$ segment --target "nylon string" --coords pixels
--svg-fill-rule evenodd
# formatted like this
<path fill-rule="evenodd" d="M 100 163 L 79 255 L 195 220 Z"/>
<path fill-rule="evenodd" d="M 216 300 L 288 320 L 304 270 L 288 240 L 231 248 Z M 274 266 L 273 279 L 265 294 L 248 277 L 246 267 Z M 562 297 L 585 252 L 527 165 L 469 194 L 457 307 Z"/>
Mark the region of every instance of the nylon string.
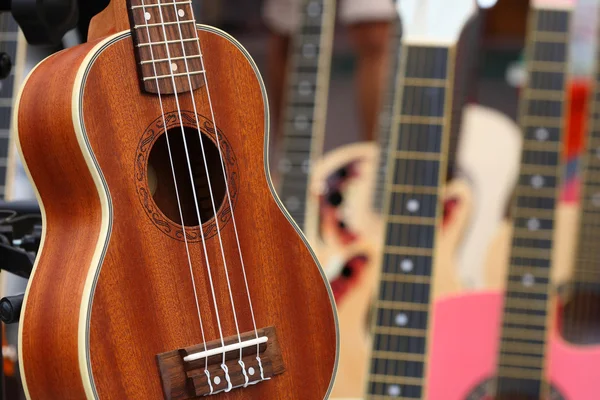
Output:
<path fill-rule="evenodd" d="M 160 91 L 160 87 L 153 50 L 153 44 L 149 28 L 146 23 L 146 29 L 150 51 L 157 89 L 165 133 L 172 172 L 180 217 L 190 272 L 195 301 L 199 319 L 204 348 L 206 351 L 206 339 L 201 314 L 193 269 L 185 227 L 179 193 L 173 161 L 165 115 L 164 108 Z M 217 314 L 218 316 L 218 310 L 210 270 L 210 266 L 207 254 L 206 259 L 212 291 L 213 299 Z M 146 14 L 145 0 L 141 0 L 143 13 Z M 181 123 L 181 112 L 177 100 L 177 106 L 179 113 L 179 118 Z M 206 254 L 206 247 L 203 234 L 202 238 L 205 254 Z M 205 371 L 208 367 L 208 356 L 205 359 Z M 166 45 L 169 61 L 171 65 L 168 44 Z M 182 134 L 185 143 L 185 134 L 182 127 Z M 172 81 L 174 85 L 174 76 L 171 74 Z M 223 338 L 221 333 L 221 341 L 223 344 Z M 159 1 L 159 11 L 161 8 Z M 161 13 L 161 21 L 162 19 L 162 11 Z M 199 230 L 203 233 L 202 229 Z"/>
<path fill-rule="evenodd" d="M 204 79 L 210 111 L 222 168 L 225 183 L 226 193 L 236 240 L 249 305 L 255 334 L 256 338 L 259 338 L 246 272 L 235 217 L 233 205 L 231 198 L 228 181 L 229 182 L 225 167 L 221 148 L 219 135 L 216 122 L 206 74 L 206 70 L 200 45 L 198 33 L 194 23 L 194 33 L 198 49 L 200 55 L 201 67 L 204 72 Z M 217 229 L 227 280 L 239 343 L 241 339 L 234 302 L 231 289 L 219 226 L 218 219 L 216 219 L 217 225 Z M 182 40 L 183 61 L 184 60 L 190 91 L 194 113 L 198 130 L 198 134 L 200 138 L 202 137 L 194 95 L 191 83 L 191 78 L 189 74 L 189 69 L 185 47 Z M 206 163 L 206 158 L 204 158 L 205 168 L 208 180 L 211 198 L 211 202 L 215 216 L 217 212 L 212 191 L 211 182 Z M 180 16 L 177 9 L 177 5 L 173 3 L 180 37 L 183 41 L 183 35 L 180 22 Z M 260 354 L 260 344 L 257 344 L 257 358 Z M 240 362 L 243 357 L 243 349 L 240 349 Z M 204 147 L 201 140 L 202 151 L 204 155 Z"/>

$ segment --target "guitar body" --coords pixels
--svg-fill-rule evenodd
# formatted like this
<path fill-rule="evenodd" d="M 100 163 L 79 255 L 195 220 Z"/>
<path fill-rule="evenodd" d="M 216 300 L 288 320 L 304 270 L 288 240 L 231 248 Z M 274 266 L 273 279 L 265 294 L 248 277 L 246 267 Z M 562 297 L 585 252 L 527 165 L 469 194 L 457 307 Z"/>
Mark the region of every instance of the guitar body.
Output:
<path fill-rule="evenodd" d="M 503 296 L 501 292 L 484 292 L 439 300 L 435 305 L 436 313 L 430 365 L 430 386 L 429 391 L 431 400 L 446 400 L 485 399 L 484 393 L 474 394 L 475 390 L 495 375 L 502 317 Z M 553 329 L 550 337 L 548 378 L 555 390 L 551 398 L 559 399 L 594 400 L 600 390 L 600 371 L 596 367 L 600 361 L 600 346 L 580 347 L 570 345 L 561 338 L 558 329 Z M 460 368 L 455 367 L 460 364 Z"/>
<path fill-rule="evenodd" d="M 431 361 L 431 374 L 429 391 L 432 400 L 474 400 L 478 398 L 475 389 L 494 376 L 496 371 L 502 315 L 504 282 L 507 276 L 512 234 L 512 225 L 506 222 L 501 225 L 490 247 L 485 263 L 485 275 L 489 286 L 484 291 L 468 292 L 442 297 L 436 302 Z M 575 346 L 565 342 L 560 335 L 559 329 L 556 325 L 551 332 L 549 374 L 551 383 L 565 399 L 591 400 L 600 389 L 596 383 L 600 378 L 600 373 L 593 366 L 599 362 L 600 346 Z M 571 259 L 577 222 L 577 209 L 573 204 L 563 203 L 557 209 L 558 241 L 553 257 L 556 261 L 552 271 L 552 280 L 555 289 L 569 281 L 573 267 Z M 458 359 L 462 368 L 455 368 Z"/>
<path fill-rule="evenodd" d="M 29 399 L 165 399 L 156 355 L 203 342 L 181 225 L 169 218 L 148 193 L 162 193 L 162 169 L 146 172 L 150 149 L 160 139 L 162 122 L 158 96 L 141 93 L 130 33 L 125 32 L 59 53 L 42 62 L 30 76 L 21 95 L 18 112 L 19 145 L 42 204 L 45 231 L 42 246 L 26 296 L 19 342 L 22 373 Z M 224 270 L 228 270 L 240 333 L 254 331 L 234 230 L 236 223 L 257 329 L 274 326 L 286 371 L 269 380 L 207 397 L 221 399 L 324 399 L 329 392 L 336 364 L 336 318 L 331 293 L 309 247 L 276 198 L 266 169 L 264 146 L 268 129 L 267 103 L 263 83 L 253 62 L 243 48 L 229 36 L 211 27 L 198 27 L 205 65 L 235 216 L 232 222 L 226 195 L 218 211 L 218 226 L 213 218 L 202 224 L 223 334 L 226 338 L 237 333 Z M 220 338 L 198 225 L 185 228 L 207 343 Z M 195 100 L 188 93 L 178 95 L 184 120 L 194 119 L 192 101 L 196 104 L 204 138 L 216 148 L 205 85 L 194 92 Z M 180 127 L 174 96 L 162 96 L 167 127 Z M 226 262 L 225 268 L 216 231 L 220 228 Z"/>

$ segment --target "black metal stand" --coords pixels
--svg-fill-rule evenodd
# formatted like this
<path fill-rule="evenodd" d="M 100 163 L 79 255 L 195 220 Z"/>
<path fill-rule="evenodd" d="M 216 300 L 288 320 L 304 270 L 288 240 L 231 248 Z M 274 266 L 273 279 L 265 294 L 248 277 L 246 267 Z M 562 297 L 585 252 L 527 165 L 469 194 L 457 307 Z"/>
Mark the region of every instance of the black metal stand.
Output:
<path fill-rule="evenodd" d="M 77 24 L 79 13 L 78 0 L 0 0 L 0 11 L 11 12 L 17 22 L 21 28 L 29 44 L 36 45 L 56 45 L 60 43 L 66 32 L 74 28 Z"/>
<path fill-rule="evenodd" d="M 35 257 L 41 238 L 41 216 L 39 208 L 36 202 L 28 202 L 6 203 L 0 201 L 0 271 L 6 271 L 27 279 L 31 273 Z M 18 323 L 24 296 L 22 293 L 0 299 L 0 320 L 6 324 Z M 6 383 L 3 365 L 0 365 L 0 400 L 6 400 Z M 3 330 L 0 328 L 0 345 L 3 340 Z"/>

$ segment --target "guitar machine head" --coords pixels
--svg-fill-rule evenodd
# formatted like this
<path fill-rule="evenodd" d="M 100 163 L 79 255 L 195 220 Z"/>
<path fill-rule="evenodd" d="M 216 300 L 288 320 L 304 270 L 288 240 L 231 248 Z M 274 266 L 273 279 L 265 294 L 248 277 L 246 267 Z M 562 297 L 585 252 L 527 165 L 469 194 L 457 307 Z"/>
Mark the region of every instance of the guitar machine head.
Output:
<path fill-rule="evenodd" d="M 77 24 L 79 15 L 78 0 L 39 0 L 35 1 L 27 0 L 0 0 L 0 11 L 11 12 L 21 28 L 29 44 L 36 45 L 56 45 L 60 43 L 66 32 L 74 28 Z"/>
<path fill-rule="evenodd" d="M 461 32 L 468 21 L 477 14 L 478 7 L 476 0 L 456 0 L 452 1 L 442 0 L 402 0 L 395 3 L 404 28 L 403 37 L 403 42 L 425 45 L 429 43 L 437 45 L 450 45 L 458 42 Z"/>

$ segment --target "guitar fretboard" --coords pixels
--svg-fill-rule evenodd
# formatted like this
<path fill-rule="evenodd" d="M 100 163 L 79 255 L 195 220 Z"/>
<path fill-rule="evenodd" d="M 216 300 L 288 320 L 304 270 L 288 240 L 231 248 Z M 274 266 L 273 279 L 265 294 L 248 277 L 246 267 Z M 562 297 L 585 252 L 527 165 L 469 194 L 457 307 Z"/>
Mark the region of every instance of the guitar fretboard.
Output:
<path fill-rule="evenodd" d="M 472 69 L 477 54 L 476 50 L 478 45 L 479 18 L 474 18 L 467 26 L 461 36 L 457 50 L 457 65 L 453 87 L 453 103 L 448 154 L 447 181 L 454 177 L 456 155 L 462 122 L 463 109 L 467 99 L 467 95 L 470 85 Z M 394 52 L 391 65 L 389 89 L 384 100 L 384 105 L 379 117 L 379 138 L 380 152 L 373 203 L 373 209 L 377 212 L 381 212 L 383 206 L 389 148 L 390 134 L 392 130 L 393 113 L 392 109 L 397 87 L 398 61 L 400 57 L 399 50 L 401 49 L 400 42 L 402 30 L 400 21 L 398 21 L 394 39 Z"/>
<path fill-rule="evenodd" d="M 579 224 L 579 233 L 574 270 L 574 282 L 576 289 L 587 286 L 591 289 L 600 285 L 600 248 L 598 244 L 600 240 L 600 50 L 596 56 L 596 78 L 591 100 L 586 152 L 583 158 L 582 167 L 582 178 L 580 202 L 581 212 Z"/>
<path fill-rule="evenodd" d="M 302 5 L 303 20 L 293 43 L 288 76 L 286 107 L 283 116 L 283 155 L 277 167 L 282 179 L 279 195 L 290 214 L 301 228 L 304 228 L 307 200 L 308 178 L 312 160 L 320 156 L 322 152 L 329 80 L 329 68 L 331 59 L 335 11 L 335 0 L 303 0 Z"/>
<path fill-rule="evenodd" d="M 565 10 L 534 9 L 530 13 L 528 42 L 526 50 L 528 77 L 528 86 L 522 91 L 520 124 L 524 135 L 520 174 L 515 194 L 513 209 L 514 216 L 512 245 L 504 308 L 500 349 L 498 361 L 497 395 L 501 398 L 517 394 L 533 398 L 545 398 L 548 389 L 544 379 L 544 360 L 548 324 L 551 257 L 553 242 L 555 214 L 561 178 L 561 146 L 565 125 L 566 70 L 567 72 L 570 12 Z"/>
<path fill-rule="evenodd" d="M 12 112 L 14 88 L 15 81 L 14 66 L 17 54 L 18 38 L 18 25 L 9 13 L 2 13 L 0 17 L 0 51 L 5 53 L 10 57 L 13 64 L 13 70 L 7 79 L 0 80 L 0 200 L 6 196 L 6 184 L 8 164 L 8 156 L 10 148 L 10 132 Z"/>
<path fill-rule="evenodd" d="M 402 50 L 397 96 L 394 104 L 395 126 L 391 136 L 386 191 L 385 213 L 387 220 L 383 265 L 374 317 L 373 348 L 367 392 L 369 399 L 379 399 L 383 396 L 422 399 L 426 367 L 427 332 L 430 309 L 430 293 L 436 232 L 441 213 L 439 189 L 445 177 L 448 136 L 452 111 L 452 84 L 454 76 L 455 49 L 444 47 L 426 47 L 405 45 Z"/>
<path fill-rule="evenodd" d="M 378 118 L 378 141 L 380 148 L 379 153 L 378 168 L 376 172 L 376 184 L 373 199 L 373 208 L 377 213 L 381 213 L 383 206 L 389 148 L 391 131 L 392 131 L 394 117 L 393 108 L 397 90 L 398 74 L 398 65 L 400 58 L 400 51 L 401 47 L 400 43 L 402 31 L 401 21 L 397 19 L 395 29 L 392 40 L 392 51 L 389 74 L 388 89 L 385 94 L 383 105 Z"/>

